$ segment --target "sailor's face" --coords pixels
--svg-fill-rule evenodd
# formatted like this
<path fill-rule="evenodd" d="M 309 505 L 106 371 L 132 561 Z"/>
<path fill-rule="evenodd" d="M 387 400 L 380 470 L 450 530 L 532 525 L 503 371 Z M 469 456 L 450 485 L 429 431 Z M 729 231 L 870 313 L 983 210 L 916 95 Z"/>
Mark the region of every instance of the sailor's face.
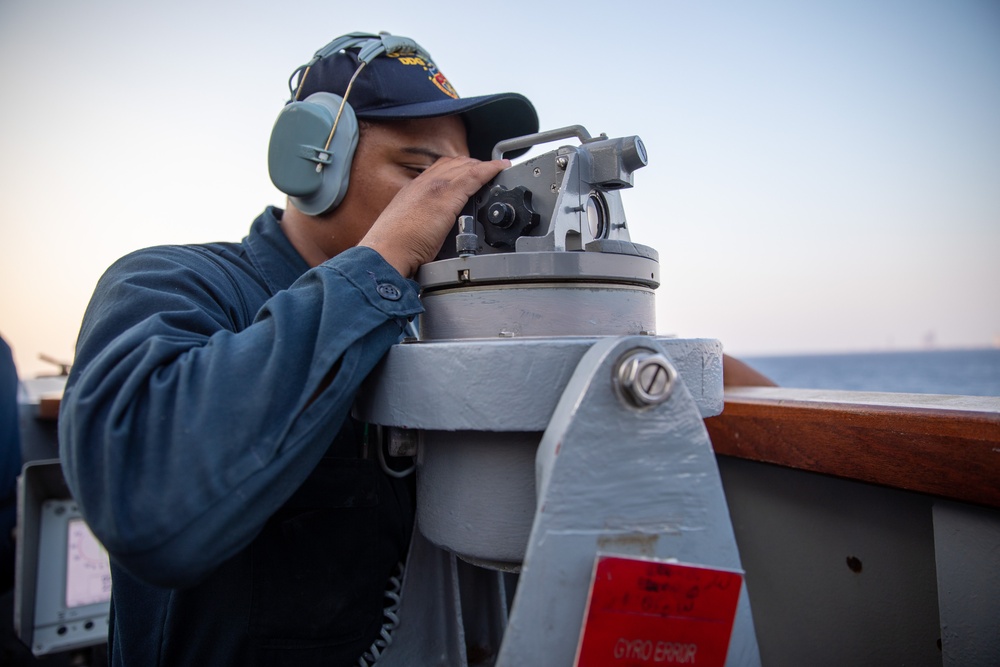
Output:
<path fill-rule="evenodd" d="M 335 210 L 342 244 L 346 247 L 356 245 L 400 190 L 441 157 L 465 156 L 469 154 L 464 123 L 458 115 L 435 118 L 364 123 L 351 169 L 348 191 L 343 201 Z"/>

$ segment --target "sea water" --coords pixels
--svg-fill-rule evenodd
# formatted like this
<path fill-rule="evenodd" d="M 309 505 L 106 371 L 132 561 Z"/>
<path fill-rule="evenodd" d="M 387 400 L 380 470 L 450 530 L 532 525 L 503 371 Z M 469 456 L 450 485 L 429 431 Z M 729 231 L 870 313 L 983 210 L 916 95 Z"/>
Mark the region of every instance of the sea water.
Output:
<path fill-rule="evenodd" d="M 914 393 L 953 394 L 976 396 L 1000 396 L 1000 349 L 971 349 L 967 350 L 946 350 L 754 357 L 740 357 L 747 363 L 783 387 Z"/>

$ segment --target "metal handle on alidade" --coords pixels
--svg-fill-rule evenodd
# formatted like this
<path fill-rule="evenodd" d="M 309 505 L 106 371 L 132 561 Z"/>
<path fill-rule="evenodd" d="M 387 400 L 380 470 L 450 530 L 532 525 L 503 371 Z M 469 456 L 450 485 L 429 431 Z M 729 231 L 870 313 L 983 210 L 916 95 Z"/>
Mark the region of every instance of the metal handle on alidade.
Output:
<path fill-rule="evenodd" d="M 519 149 L 527 149 L 539 144 L 557 140 L 575 137 L 584 143 L 592 139 L 589 131 L 581 125 L 574 125 L 509 139 L 497 143 L 492 152 L 492 160 L 500 159 L 507 152 Z"/>

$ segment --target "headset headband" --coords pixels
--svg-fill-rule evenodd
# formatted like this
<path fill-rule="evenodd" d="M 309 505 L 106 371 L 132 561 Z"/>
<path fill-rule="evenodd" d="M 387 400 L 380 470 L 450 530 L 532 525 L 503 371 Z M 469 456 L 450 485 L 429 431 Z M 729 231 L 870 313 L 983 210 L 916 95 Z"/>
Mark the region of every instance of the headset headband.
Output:
<path fill-rule="evenodd" d="M 383 54 L 397 54 L 418 55 L 428 61 L 432 60 L 431 55 L 412 39 L 383 32 L 376 34 L 357 32 L 339 37 L 317 51 L 309 62 L 296 69 L 289 79 L 290 102 L 297 100 L 299 92 L 311 67 L 321 59 L 347 49 L 358 48 L 359 71 L 377 57 Z M 298 82 L 293 85 L 295 78 L 300 75 Z"/>

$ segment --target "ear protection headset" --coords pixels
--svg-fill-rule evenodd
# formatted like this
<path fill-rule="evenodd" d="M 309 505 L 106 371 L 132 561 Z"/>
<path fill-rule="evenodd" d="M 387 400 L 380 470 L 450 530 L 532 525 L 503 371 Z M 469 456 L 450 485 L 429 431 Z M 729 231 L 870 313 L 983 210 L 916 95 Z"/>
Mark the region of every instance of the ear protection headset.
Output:
<path fill-rule="evenodd" d="M 430 60 L 430 55 L 411 39 L 387 34 L 352 33 L 337 38 L 316 52 L 310 62 L 297 68 L 288 79 L 291 98 L 277 118 L 271 134 L 268 152 L 269 175 L 274 185 L 289 197 L 298 209 L 310 215 L 320 215 L 339 205 L 348 189 L 351 164 L 359 138 L 358 122 L 354 111 L 347 101 L 355 80 L 367 64 L 383 54 L 415 54 Z M 359 66 L 352 76 L 342 97 L 328 92 L 313 93 L 302 101 L 298 100 L 302 86 L 312 67 L 320 60 L 343 50 L 359 48 Z"/>

